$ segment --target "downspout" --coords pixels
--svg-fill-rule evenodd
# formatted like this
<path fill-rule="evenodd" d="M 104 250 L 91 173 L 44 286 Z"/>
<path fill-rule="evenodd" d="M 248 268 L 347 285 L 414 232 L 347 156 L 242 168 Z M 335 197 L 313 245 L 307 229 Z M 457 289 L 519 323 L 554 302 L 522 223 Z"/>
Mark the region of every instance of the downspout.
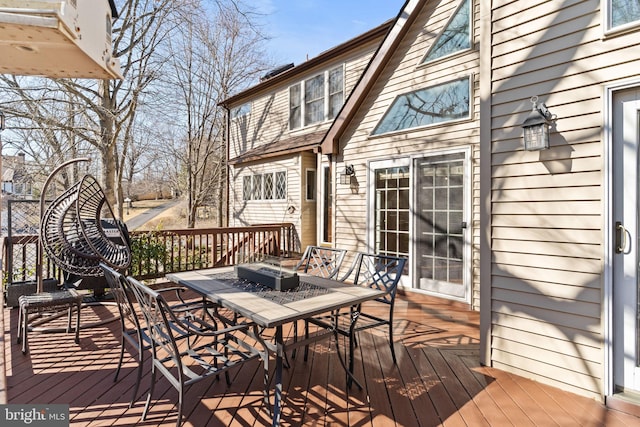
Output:
<path fill-rule="evenodd" d="M 481 365 L 492 366 L 492 277 L 491 271 L 492 265 L 492 207 L 491 202 L 492 188 L 491 184 L 492 174 L 492 133 L 491 129 L 492 107 L 492 37 L 491 39 L 493 1 L 480 2 L 480 75 L 479 79 L 480 103 L 480 270 L 480 299 L 479 303 L 480 319 L 480 350 L 479 357 Z"/>
<path fill-rule="evenodd" d="M 225 226 L 229 228 L 230 208 L 230 169 L 229 165 L 230 151 L 230 126 L 231 116 L 229 107 L 225 104 L 221 104 L 221 105 L 225 111 L 225 129 L 224 134 L 226 153 L 225 152 L 226 187 L 226 197 L 227 201 L 226 206 L 226 222 Z"/>

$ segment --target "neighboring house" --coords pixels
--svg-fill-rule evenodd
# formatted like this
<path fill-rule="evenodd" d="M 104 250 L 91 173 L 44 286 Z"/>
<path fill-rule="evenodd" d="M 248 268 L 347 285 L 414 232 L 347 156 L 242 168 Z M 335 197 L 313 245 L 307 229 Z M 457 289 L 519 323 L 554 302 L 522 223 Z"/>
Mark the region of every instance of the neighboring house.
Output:
<path fill-rule="evenodd" d="M 222 105 L 229 110 L 229 127 L 230 201 L 229 226 L 241 226 L 288 221 L 295 225 L 297 233 L 296 249 L 300 250 L 319 241 L 318 233 L 327 235 L 333 233 L 327 226 L 332 215 L 331 193 L 319 190 L 318 183 L 323 182 L 318 176 L 318 157 L 315 152 L 328 128 L 342 107 L 345 100 L 357 82 L 370 59 L 390 27 L 389 22 L 319 55 L 296 67 L 292 64 L 273 71 L 264 77 L 259 84 L 224 101 Z"/>
<path fill-rule="evenodd" d="M 14 199 L 26 199 L 28 200 L 33 198 L 33 174 L 28 171 L 25 161 L 25 157 L 24 153 L 19 153 L 15 156 L 3 156 L 2 161 L 2 184 L 1 189 L 3 195 L 7 195 Z"/>
<path fill-rule="evenodd" d="M 354 250 L 407 255 L 410 263 L 402 283 L 404 289 L 461 302 L 481 312 L 481 363 L 486 364 L 640 413 L 636 406 L 618 399 L 640 393 L 639 251 L 640 233 L 640 8 L 636 0 L 550 1 L 499 0 L 407 0 L 334 121 L 324 132 L 318 147 L 308 140 L 303 144 L 306 153 L 316 152 L 318 199 L 316 233 L 318 243 Z M 535 97 L 554 114 L 548 150 L 525 151 L 522 125 L 533 109 L 530 100 Z M 252 115 L 263 122 L 288 120 L 287 109 L 272 110 L 252 105 Z M 233 212 L 240 218 L 250 206 L 236 198 Z M 280 167 L 281 158 L 261 159 L 260 168 Z M 290 138 L 271 127 L 272 143 Z M 244 178 L 235 170 L 235 191 L 238 195 Z M 288 218 L 284 215 L 260 218 L 265 222 Z"/>

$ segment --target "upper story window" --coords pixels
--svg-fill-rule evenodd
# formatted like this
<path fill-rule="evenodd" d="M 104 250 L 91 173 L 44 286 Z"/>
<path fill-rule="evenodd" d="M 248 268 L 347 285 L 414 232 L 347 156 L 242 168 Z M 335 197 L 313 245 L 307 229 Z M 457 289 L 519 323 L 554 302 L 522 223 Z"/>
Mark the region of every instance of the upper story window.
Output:
<path fill-rule="evenodd" d="M 640 24 L 640 13 L 640 2 L 637 0 L 608 0 L 609 2 L 610 28 L 618 27 L 633 23 Z"/>
<path fill-rule="evenodd" d="M 471 110 L 470 101 L 471 97 L 470 76 L 457 80 L 425 88 L 399 95 L 394 101 L 372 133 L 374 135 L 446 122 L 468 118 Z"/>
<path fill-rule="evenodd" d="M 287 191 L 287 185 L 286 172 L 280 171 L 273 173 L 255 174 L 243 176 L 243 186 L 242 190 L 243 200 L 282 200 L 286 199 Z"/>
<path fill-rule="evenodd" d="M 455 53 L 464 50 L 471 49 L 471 23 L 470 0 L 463 0 L 462 2 L 432 46 L 421 63 L 426 63 Z"/>
<path fill-rule="evenodd" d="M 251 111 L 251 104 L 249 103 L 245 103 L 241 105 L 232 109 L 231 110 L 231 118 L 234 119 L 248 115 Z"/>
<path fill-rule="evenodd" d="M 289 87 L 289 127 L 291 130 L 330 120 L 336 117 L 344 102 L 344 67 L 341 65 L 330 70 L 324 72 L 294 85 Z"/>

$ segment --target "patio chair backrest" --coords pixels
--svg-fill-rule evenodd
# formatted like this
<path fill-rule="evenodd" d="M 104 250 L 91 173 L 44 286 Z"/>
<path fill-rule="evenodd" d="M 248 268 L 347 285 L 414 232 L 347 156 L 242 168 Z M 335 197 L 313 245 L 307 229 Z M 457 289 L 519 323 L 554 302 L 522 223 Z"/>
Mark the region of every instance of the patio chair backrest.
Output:
<path fill-rule="evenodd" d="M 385 291 L 385 295 L 377 300 L 392 305 L 396 295 L 398 284 L 402 276 L 407 258 L 375 254 L 358 253 L 350 269 L 340 280 L 344 281 L 353 275 L 353 283 L 357 285 Z"/>
<path fill-rule="evenodd" d="M 333 278 L 338 274 L 346 253 L 345 249 L 328 248 L 317 246 L 308 246 L 296 267 L 296 271 L 301 271 L 307 274 L 327 278 Z"/>
<path fill-rule="evenodd" d="M 146 323 L 146 329 L 152 343 L 152 354 L 156 357 L 159 349 L 174 359 L 177 364 L 180 365 L 180 360 L 178 347 L 176 343 L 174 326 L 175 322 L 172 323 L 167 316 L 171 313 L 171 309 L 165 299 L 161 294 L 129 276 L 126 279 L 126 286 L 130 289 L 138 303 L 138 306 Z M 182 372 L 181 366 L 177 372 Z"/>
<path fill-rule="evenodd" d="M 127 293 L 126 288 L 126 279 L 124 275 L 104 263 L 100 263 L 103 272 L 107 283 L 116 302 L 119 311 L 121 324 L 123 332 L 125 331 L 134 329 L 140 331 L 140 320 L 137 315 L 131 299 L 133 296 Z"/>

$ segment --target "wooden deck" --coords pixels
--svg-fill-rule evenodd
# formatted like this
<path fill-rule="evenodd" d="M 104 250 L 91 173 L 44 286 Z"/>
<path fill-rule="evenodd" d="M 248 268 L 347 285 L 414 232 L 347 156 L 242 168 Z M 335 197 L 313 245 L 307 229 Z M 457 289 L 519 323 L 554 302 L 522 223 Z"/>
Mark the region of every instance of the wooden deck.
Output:
<path fill-rule="evenodd" d="M 384 331 L 361 334 L 356 373 L 366 389 L 347 389 L 344 372 L 339 364 L 335 348 L 329 341 L 317 344 L 305 363 L 299 355 L 284 374 L 283 426 L 522 426 L 639 426 L 640 419 L 605 407 L 600 403 L 498 370 L 479 366 L 479 315 L 440 301 L 401 297 L 396 307 L 396 347 L 398 366 L 393 366 Z M 159 381 L 147 421 L 139 422 L 149 384 L 149 363 L 141 386 L 139 399 L 132 409 L 128 407 L 135 378 L 135 361 L 128 353 L 118 382 L 113 381 L 119 350 L 119 322 L 81 329 L 79 346 L 73 342 L 73 336 L 62 333 L 30 333 L 30 353 L 24 356 L 16 342 L 17 309 L 4 309 L 4 339 L 8 403 L 32 404 L 61 403 L 70 405 L 71 426 L 92 426 L 175 425 L 177 392 L 163 379 Z M 270 417 L 262 402 L 262 369 L 260 363 L 245 364 L 235 375 L 229 388 L 224 381 L 196 385 L 186 391 L 184 426 L 262 426 L 270 424 Z M 82 310 L 83 324 L 108 317 L 115 306 L 89 306 Z"/>

